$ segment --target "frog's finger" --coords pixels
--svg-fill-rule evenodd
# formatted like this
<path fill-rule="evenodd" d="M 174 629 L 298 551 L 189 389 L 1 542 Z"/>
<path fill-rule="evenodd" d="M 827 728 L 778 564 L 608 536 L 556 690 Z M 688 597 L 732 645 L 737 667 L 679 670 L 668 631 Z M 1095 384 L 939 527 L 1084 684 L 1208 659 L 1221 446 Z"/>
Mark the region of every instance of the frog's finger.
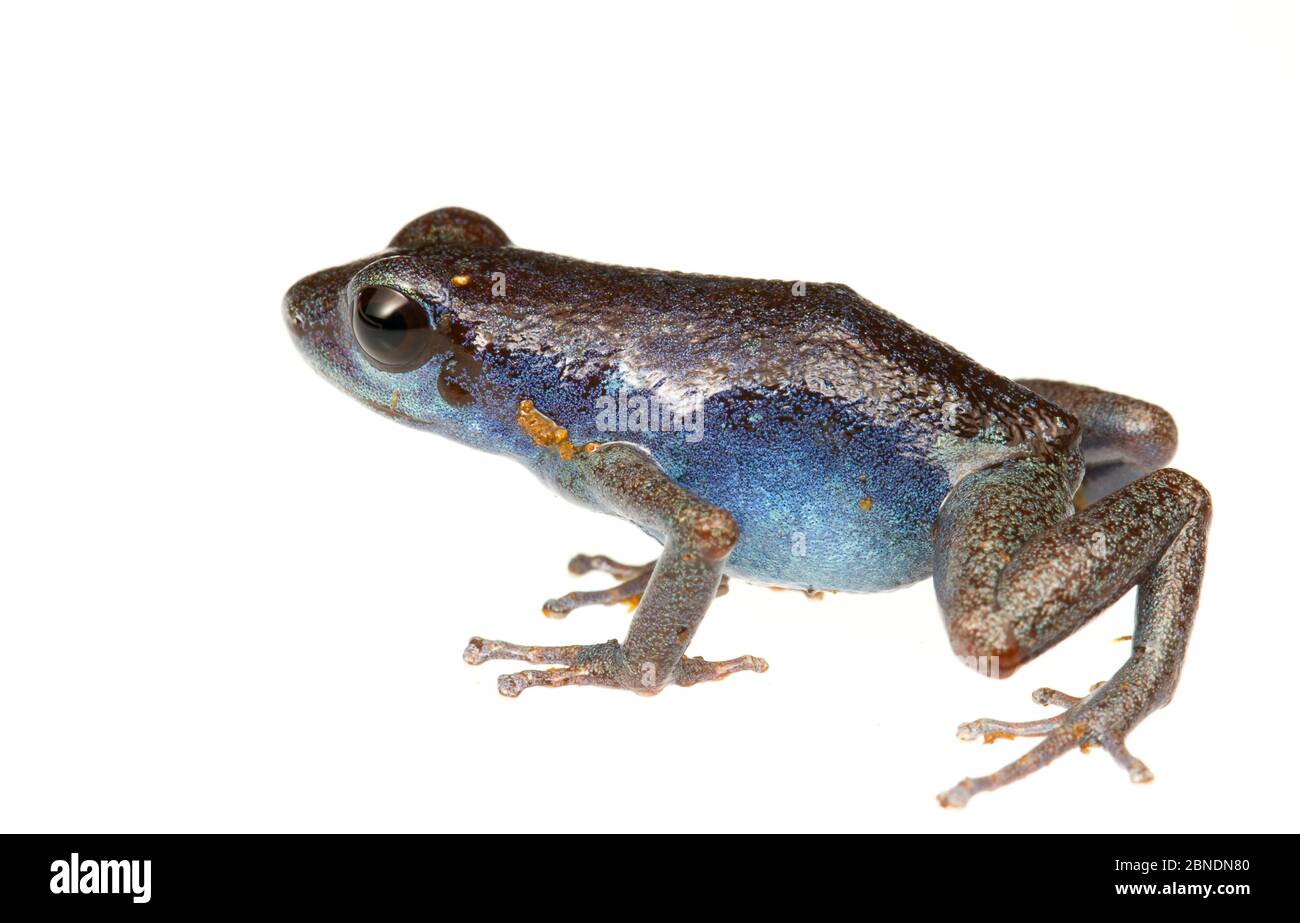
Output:
<path fill-rule="evenodd" d="M 543 605 L 542 612 L 548 618 L 562 619 L 576 609 L 593 605 L 612 605 L 618 603 L 626 603 L 634 609 L 647 588 L 651 573 L 647 571 L 611 588 L 600 591 L 577 591 L 571 592 L 562 597 L 547 600 Z M 720 597 L 728 592 L 728 578 L 724 575 L 721 579 L 715 595 Z"/>
<path fill-rule="evenodd" d="M 592 605 L 610 605 L 622 602 L 636 601 L 644 592 L 651 576 L 648 570 L 609 589 L 598 591 L 579 591 L 571 592 L 562 597 L 548 600 L 543 605 L 542 610 L 544 615 L 550 618 L 562 618 L 575 609 Z"/>
<path fill-rule="evenodd" d="M 630 565 L 621 563 L 603 555 L 592 555 L 578 554 L 571 559 L 568 565 L 569 572 L 577 577 L 595 571 L 607 573 L 618 579 L 626 579 L 650 572 L 654 565 L 654 561 L 641 565 Z"/>
<path fill-rule="evenodd" d="M 590 682 L 590 677 L 585 671 L 573 668 L 553 668 L 546 670 L 529 670 L 498 676 L 498 690 L 501 695 L 512 698 L 516 697 L 525 689 L 537 686 L 555 687 L 584 684 L 584 680 Z"/>
<path fill-rule="evenodd" d="M 618 643 L 615 639 L 601 644 L 587 645 L 537 646 L 520 645 L 502 641 L 485 639 L 478 636 L 471 638 L 463 654 L 464 661 L 471 665 L 478 665 L 491 660 L 510 660 L 541 664 L 578 664 L 588 659 L 594 654 L 608 654 L 618 649 Z"/>

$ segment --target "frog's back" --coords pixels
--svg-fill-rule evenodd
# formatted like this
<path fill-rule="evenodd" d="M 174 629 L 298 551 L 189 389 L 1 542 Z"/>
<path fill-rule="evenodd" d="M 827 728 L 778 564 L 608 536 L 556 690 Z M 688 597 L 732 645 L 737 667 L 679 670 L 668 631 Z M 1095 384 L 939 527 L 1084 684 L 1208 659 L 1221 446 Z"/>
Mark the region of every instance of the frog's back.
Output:
<path fill-rule="evenodd" d="M 1059 409 L 871 303 L 843 285 L 743 279 L 611 266 L 513 248 L 455 254 L 454 271 L 501 282 L 498 295 L 455 292 L 463 319 L 541 411 L 567 427 L 575 443 L 619 439 L 645 445 L 672 478 L 736 515 L 743 536 L 729 562 L 729 571 L 761 583 L 865 592 L 896 587 L 929 575 L 932 522 L 947 491 L 958 475 L 1036 443 L 1051 446 L 1071 438 L 1073 421 Z"/>

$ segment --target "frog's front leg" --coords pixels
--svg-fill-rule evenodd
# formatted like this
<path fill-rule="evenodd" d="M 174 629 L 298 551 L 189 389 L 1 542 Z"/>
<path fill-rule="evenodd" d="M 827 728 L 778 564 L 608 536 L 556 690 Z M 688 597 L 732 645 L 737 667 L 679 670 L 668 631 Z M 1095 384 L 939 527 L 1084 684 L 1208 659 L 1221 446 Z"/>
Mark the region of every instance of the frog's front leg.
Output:
<path fill-rule="evenodd" d="M 1135 782 L 1150 781 L 1151 773 L 1125 747 L 1125 737 L 1141 720 L 1171 699 L 1180 671 L 1199 596 L 1211 510 L 1210 495 L 1194 478 L 1172 468 L 1151 472 L 1075 515 L 1069 515 L 1079 470 L 1070 464 L 1030 457 L 971 474 L 956 485 L 941 510 L 936 544 L 935 585 L 954 650 L 974 662 L 995 663 L 1003 676 L 1060 641 L 1136 585 L 1139 589 L 1131 655 L 1112 678 L 1080 699 L 1050 690 L 1038 690 L 1035 701 L 1064 708 L 1063 715 L 1019 724 L 986 719 L 960 726 L 960 737 L 1038 736 L 1044 739 L 1025 756 L 989 776 L 966 779 L 938 798 L 944 806 L 962 806 L 974 795 L 1025 777 L 1074 747 L 1100 746 L 1112 754 Z"/>
<path fill-rule="evenodd" d="M 473 638 L 463 654 L 470 665 L 498 659 L 562 665 L 552 669 L 503 675 L 498 682 L 499 692 L 512 697 L 531 686 L 600 685 L 653 694 L 673 683 L 684 685 L 721 678 L 739 670 L 765 671 L 767 664 L 759 658 L 745 657 L 714 663 L 683 656 L 698 626 L 718 590 L 727 558 L 739 537 L 738 526 L 729 512 L 707 503 L 669 479 L 645 451 L 626 443 L 610 443 L 577 453 L 570 462 L 593 497 L 615 513 L 665 537 L 664 551 L 650 572 L 627 638 L 621 643 L 612 640 L 601 644 L 542 647 Z"/>

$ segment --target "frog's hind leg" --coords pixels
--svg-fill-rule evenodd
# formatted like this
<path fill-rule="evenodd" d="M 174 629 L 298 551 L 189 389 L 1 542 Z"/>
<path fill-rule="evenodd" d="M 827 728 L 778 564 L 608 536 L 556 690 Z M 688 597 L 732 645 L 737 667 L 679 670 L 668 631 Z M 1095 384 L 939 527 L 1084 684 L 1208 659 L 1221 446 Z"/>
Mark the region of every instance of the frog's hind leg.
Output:
<path fill-rule="evenodd" d="M 623 581 L 615 586 L 604 590 L 594 591 L 575 591 L 558 598 L 547 600 L 542 607 L 543 614 L 550 618 L 562 619 L 576 609 L 587 606 L 625 603 L 634 609 L 648 585 L 655 561 L 640 565 L 626 565 L 604 556 L 579 554 L 572 558 L 568 566 L 570 573 L 580 576 L 596 570 L 607 573 Z M 721 596 L 727 592 L 728 581 L 725 575 L 721 579 L 716 595 Z"/>
<path fill-rule="evenodd" d="M 534 670 L 500 676 L 498 691 L 512 697 L 533 686 L 598 685 L 652 694 L 672 684 L 685 685 L 722 678 L 740 670 L 763 672 L 768 665 L 759 658 L 746 656 L 716 663 L 685 657 L 686 649 L 719 588 L 726 560 L 739 537 L 736 521 L 728 512 L 704 501 L 668 478 L 644 450 L 626 443 L 610 443 L 580 453 L 566 463 L 577 466 L 576 475 L 607 509 L 665 537 L 664 551 L 645 577 L 644 591 L 626 639 L 597 644 L 542 647 L 471 638 L 463 657 L 471 665 L 499 659 L 557 665 L 550 670 Z M 625 568 L 615 562 L 593 564 L 590 558 L 584 561 L 595 569 Z M 635 574 L 628 583 L 642 578 Z"/>
<path fill-rule="evenodd" d="M 1079 699 L 1053 690 L 1038 690 L 1036 701 L 1066 709 L 1062 715 L 1040 721 L 1015 723 L 985 719 L 960 726 L 961 738 L 1035 736 L 1044 738 L 1031 752 L 991 775 L 966 779 L 938 798 L 944 806 L 962 806 L 976 793 L 992 790 L 1030 774 L 1071 749 L 1099 746 L 1111 753 L 1136 783 L 1150 780 L 1152 774 L 1124 748 L 1125 737 L 1143 718 L 1172 699 L 1198 602 L 1211 510 L 1210 496 L 1196 480 L 1177 470 L 1164 468 L 1143 477 L 1078 513 L 1070 516 L 1078 468 L 1036 457 L 1006 462 L 967 476 L 954 487 L 940 512 L 935 551 L 935 586 L 953 649 L 971 663 L 995 664 L 1001 677 L 1056 644 L 1136 585 L 1139 589 L 1131 655 L 1111 679 Z"/>
<path fill-rule="evenodd" d="M 1173 458 L 1177 445 L 1177 428 L 1171 415 L 1160 407 L 1138 399 L 1088 386 L 1040 379 L 1023 379 L 1018 382 L 1075 416 L 1081 425 L 1081 448 L 1085 458 L 1086 473 L 1083 485 L 1075 500 L 1079 509 L 1168 464 Z"/>

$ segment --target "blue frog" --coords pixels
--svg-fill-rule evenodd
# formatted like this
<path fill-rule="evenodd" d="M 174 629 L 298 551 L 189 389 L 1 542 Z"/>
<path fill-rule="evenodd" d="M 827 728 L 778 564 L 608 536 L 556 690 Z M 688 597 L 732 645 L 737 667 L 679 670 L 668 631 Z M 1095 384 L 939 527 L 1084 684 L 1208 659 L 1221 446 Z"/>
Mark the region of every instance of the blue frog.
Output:
<path fill-rule="evenodd" d="M 532 686 L 597 685 L 650 693 L 768 667 L 754 655 L 716 661 L 685 656 L 695 631 L 729 577 L 812 592 L 883 592 L 931 576 L 954 652 L 984 673 L 1004 677 L 1073 632 L 1136 584 L 1140 588 L 1131 655 L 1113 678 L 1080 697 L 1040 688 L 1034 700 L 1064 711 L 1041 721 L 978 720 L 959 726 L 961 738 L 1043 737 L 1027 756 L 988 776 L 966 779 L 938 797 L 948 807 L 1024 776 L 1074 747 L 1102 746 L 1140 783 L 1152 775 L 1124 746 L 1129 730 L 1172 697 L 1197 605 L 1212 505 L 1204 486 L 1168 464 L 1178 439 L 1171 416 L 1150 403 L 1078 384 L 1003 378 L 839 284 L 723 277 L 604 265 L 515 247 L 495 223 L 464 209 L 444 208 L 411 221 L 380 253 L 308 276 L 288 290 L 282 310 L 299 350 L 316 370 L 359 401 L 405 424 L 522 461 L 556 492 L 582 505 L 628 519 L 663 544 L 661 557 L 643 566 L 578 554 L 571 572 L 606 571 L 621 582 L 611 589 L 549 599 L 543 611 L 558 618 L 583 605 L 635 600 L 635 613 L 626 639 L 589 645 L 529 646 L 474 637 L 464 653 L 471 665 L 501 658 L 551 666 L 500 676 L 500 693 L 512 697 Z"/>

